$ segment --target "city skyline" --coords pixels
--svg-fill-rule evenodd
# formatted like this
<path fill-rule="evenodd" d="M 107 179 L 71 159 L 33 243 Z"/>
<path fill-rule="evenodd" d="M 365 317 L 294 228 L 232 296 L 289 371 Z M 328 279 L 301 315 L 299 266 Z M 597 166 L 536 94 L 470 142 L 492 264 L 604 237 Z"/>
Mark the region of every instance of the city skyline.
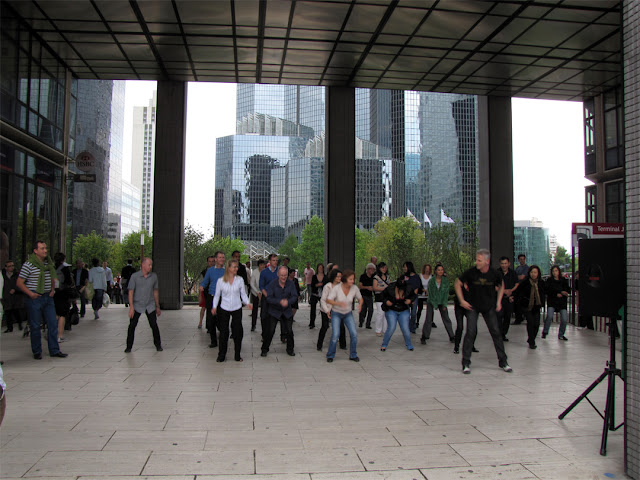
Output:
<path fill-rule="evenodd" d="M 557 236 L 559 245 L 569 248 L 571 222 L 584 222 L 584 186 L 591 183 L 584 178 L 583 110 L 581 102 L 567 102 L 513 98 L 514 202 L 515 220 L 525 220 L 536 217 L 541 219 L 551 234 Z M 212 233 L 214 220 L 213 216 L 215 164 L 215 138 L 235 134 L 235 98 L 236 84 L 189 83 L 187 128 L 185 221 L 207 234 Z M 143 98 L 155 89 L 155 82 L 143 82 L 127 81 L 127 110 L 131 109 L 136 100 Z M 125 124 L 125 150 L 123 172 L 130 168 L 130 150 L 126 144 L 130 137 Z M 549 185 L 558 185 L 558 194 L 550 193 Z M 421 214 L 413 212 L 422 222 Z M 125 122 L 131 116 L 127 112 Z"/>

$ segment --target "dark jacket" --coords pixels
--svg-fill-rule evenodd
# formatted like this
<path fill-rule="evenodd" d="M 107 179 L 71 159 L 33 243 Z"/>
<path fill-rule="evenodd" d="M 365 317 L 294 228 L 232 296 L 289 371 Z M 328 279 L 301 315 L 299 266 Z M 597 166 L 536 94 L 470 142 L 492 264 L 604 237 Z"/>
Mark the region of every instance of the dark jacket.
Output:
<path fill-rule="evenodd" d="M 71 274 L 74 283 L 81 288 L 87 284 L 88 278 L 89 273 L 87 269 L 83 268 L 81 270 L 80 277 L 80 281 L 79 285 L 76 284 L 76 280 L 77 270 L 79 269 L 75 268 L 77 269 L 72 270 Z"/>
<path fill-rule="evenodd" d="M 405 300 L 415 301 L 416 295 L 411 287 L 407 283 L 404 290 L 404 298 L 400 299 L 396 298 L 396 282 L 392 282 L 382 293 L 382 305 L 384 311 L 392 310 L 397 312 L 401 312 L 411 308 L 411 304 L 407 304 Z M 387 301 L 391 301 L 392 305 L 388 306 Z"/>
<path fill-rule="evenodd" d="M 293 281 L 287 279 L 284 288 L 279 285 L 279 279 L 277 278 L 268 284 L 266 288 L 267 295 L 266 300 L 268 304 L 268 313 L 272 316 L 279 319 L 283 316 L 288 319 L 293 317 L 292 304 L 298 300 L 298 293 Z M 288 303 L 287 307 L 282 307 L 280 303 L 281 299 L 286 299 Z"/>
<path fill-rule="evenodd" d="M 547 305 L 557 311 L 564 309 L 567 309 L 567 299 L 564 295 L 559 298 L 558 294 L 563 291 L 571 293 L 571 288 L 567 279 L 561 276 L 557 281 L 551 277 L 545 283 L 545 291 L 547 298 Z"/>
<path fill-rule="evenodd" d="M 4 284 L 2 294 L 2 303 L 5 310 L 19 309 L 24 307 L 24 294 L 18 289 L 16 285 L 18 277 L 18 271 L 14 269 L 14 273 L 12 277 L 8 277 L 5 269 L 2 269 L 2 275 L 4 279 Z M 14 289 L 14 294 L 9 293 Z"/>
<path fill-rule="evenodd" d="M 516 300 L 523 310 L 528 310 L 529 300 L 531 292 L 531 284 L 528 275 L 525 279 L 520 282 L 515 292 Z M 538 288 L 541 304 L 540 306 L 544 306 L 545 302 L 545 282 L 542 278 L 538 278 Z"/>

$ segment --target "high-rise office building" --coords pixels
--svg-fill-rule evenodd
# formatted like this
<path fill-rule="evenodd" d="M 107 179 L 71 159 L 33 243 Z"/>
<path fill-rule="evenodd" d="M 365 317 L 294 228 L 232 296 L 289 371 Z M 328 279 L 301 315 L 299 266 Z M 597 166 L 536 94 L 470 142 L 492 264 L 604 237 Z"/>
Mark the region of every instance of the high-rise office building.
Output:
<path fill-rule="evenodd" d="M 122 240 L 121 229 L 122 187 L 122 172 L 124 137 L 125 93 L 126 81 L 113 81 L 111 101 L 111 118 L 110 139 L 109 162 L 108 203 L 108 225 L 107 238 L 112 241 L 118 241 Z"/>
<path fill-rule="evenodd" d="M 543 274 L 547 274 L 550 266 L 551 255 L 548 229 L 544 228 L 542 222 L 535 218 L 530 220 L 522 221 L 514 221 L 514 249 L 515 255 L 525 254 L 528 265 L 538 265 Z"/>
<path fill-rule="evenodd" d="M 422 224 L 425 214 L 436 224 L 440 222 L 440 209 L 457 222 L 471 222 L 477 219 L 477 141 L 476 100 L 475 96 L 380 90 L 356 89 L 356 227 L 370 229 L 384 216 L 393 218 L 405 215 L 409 209 Z M 289 234 L 299 235 L 312 215 L 324 216 L 324 88 L 278 85 L 237 85 L 236 135 L 217 139 L 215 231 L 223 235 L 238 236 L 247 240 L 265 240 L 277 245 Z"/>
<path fill-rule="evenodd" d="M 121 202 L 120 225 L 120 240 L 123 240 L 126 235 L 141 231 L 141 194 L 139 188 L 128 182 L 123 180 L 121 190 Z"/>
<path fill-rule="evenodd" d="M 132 151 L 131 183 L 141 191 L 141 229 L 149 234 L 152 233 L 154 184 L 154 170 L 156 123 L 156 90 L 146 106 L 135 106 L 133 114 Z"/>
<path fill-rule="evenodd" d="M 93 231 L 99 234 L 106 236 L 108 232 L 108 188 L 110 176 L 110 151 L 112 112 L 113 81 L 95 80 L 78 80 L 78 95 L 76 123 L 75 153 L 88 152 L 95 161 L 95 167 L 85 173 L 92 173 L 96 175 L 96 182 L 80 183 L 72 182 L 69 189 L 70 197 L 68 208 L 72 225 L 72 239 L 81 234 L 87 235 Z M 81 173 L 77 165 L 73 165 L 72 172 Z"/>

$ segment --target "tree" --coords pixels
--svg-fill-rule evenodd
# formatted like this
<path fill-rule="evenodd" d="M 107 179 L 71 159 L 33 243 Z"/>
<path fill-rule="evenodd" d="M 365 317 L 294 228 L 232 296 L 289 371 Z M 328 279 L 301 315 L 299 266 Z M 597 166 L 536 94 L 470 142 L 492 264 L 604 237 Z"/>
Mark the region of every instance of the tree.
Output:
<path fill-rule="evenodd" d="M 571 269 L 571 256 L 568 254 L 567 249 L 561 246 L 558 246 L 555 255 L 554 259 L 554 263 L 560 266 L 564 270 Z M 569 268 L 565 268 L 566 265 Z"/>
<path fill-rule="evenodd" d="M 395 278 L 401 274 L 403 262 L 411 261 L 415 264 L 419 257 L 419 247 L 424 245 L 422 232 L 417 224 L 413 219 L 406 217 L 400 217 L 393 219 L 386 217 L 376 223 L 374 229 L 376 234 L 375 245 L 375 252 L 377 257 L 387 263 L 391 278 Z"/>
<path fill-rule="evenodd" d="M 439 262 L 443 264 L 447 273 L 451 278 L 455 278 L 467 269 L 474 265 L 475 255 L 477 248 L 477 244 L 475 240 L 470 243 L 462 243 L 460 239 L 461 235 L 459 226 L 455 224 L 441 224 L 425 231 L 425 249 L 428 253 L 430 258 L 427 263 L 435 264 Z M 463 230 L 475 231 L 474 224 L 463 225 Z M 465 236 L 475 238 L 474 234 Z"/>
<path fill-rule="evenodd" d="M 301 235 L 302 239 L 301 243 L 294 248 L 294 255 L 296 259 L 300 261 L 303 265 L 298 265 L 299 269 L 306 265 L 306 262 L 310 262 L 313 269 L 320 263 L 324 263 L 324 237 L 325 233 L 323 221 L 318 216 L 313 216 L 303 230 Z"/>
<path fill-rule="evenodd" d="M 184 231 L 184 270 L 183 274 L 184 288 L 184 293 L 188 294 L 192 292 L 200 277 L 202 269 L 206 267 L 206 259 L 207 255 L 204 250 L 204 234 L 196 230 L 189 224 L 187 224 Z"/>
<path fill-rule="evenodd" d="M 73 252 L 76 259 L 81 258 L 86 263 L 90 265 L 93 258 L 97 258 L 101 262 L 109 259 L 112 246 L 111 242 L 94 231 L 87 235 L 78 235 L 74 241 Z M 67 263 L 71 263 L 70 258 Z"/>
<path fill-rule="evenodd" d="M 298 263 L 296 258 L 295 251 L 299 244 L 297 236 L 294 234 L 290 234 L 284 241 L 280 246 L 278 250 L 280 258 L 289 257 L 291 262 L 290 263 L 291 268 Z"/>
<path fill-rule="evenodd" d="M 366 265 L 370 262 L 371 256 L 376 255 L 375 250 L 376 246 L 375 242 L 376 236 L 374 230 L 357 229 L 356 227 L 355 234 L 355 272 L 364 272 Z"/>
<path fill-rule="evenodd" d="M 125 236 L 121 243 L 113 245 L 109 261 L 111 267 L 114 273 L 120 272 L 123 266 L 127 264 L 127 259 L 132 259 L 134 267 L 139 271 L 141 261 L 140 257 L 141 251 L 140 239 L 142 234 L 144 234 L 144 256 L 153 258 L 153 238 L 145 232 L 140 231 L 138 232 L 133 232 Z"/>

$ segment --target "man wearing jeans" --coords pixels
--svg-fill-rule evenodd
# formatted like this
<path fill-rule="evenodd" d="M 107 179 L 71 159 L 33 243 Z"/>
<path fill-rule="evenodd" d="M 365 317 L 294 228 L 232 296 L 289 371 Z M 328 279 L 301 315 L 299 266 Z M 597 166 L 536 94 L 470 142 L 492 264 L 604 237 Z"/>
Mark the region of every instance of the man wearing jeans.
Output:
<path fill-rule="evenodd" d="M 471 356 L 477 333 L 477 321 L 481 312 L 490 332 L 498 358 L 500 367 L 506 372 L 511 372 L 512 368 L 508 364 L 501 333 L 498 323 L 496 312 L 501 310 L 504 290 L 504 284 L 499 273 L 490 267 L 490 254 L 488 250 L 481 249 L 476 252 L 476 267 L 466 270 L 455 282 L 455 291 L 461 307 L 468 311 L 467 316 L 467 329 L 464 339 L 462 365 L 464 374 L 470 374 Z M 465 299 L 462 290 L 463 284 L 468 286 L 469 290 L 468 294 L 469 302 Z"/>
<path fill-rule="evenodd" d="M 31 346 L 34 359 L 38 360 L 42 359 L 41 331 L 40 327 L 42 320 L 46 320 L 48 349 L 51 357 L 66 358 L 67 354 L 61 352 L 58 343 L 58 324 L 53 299 L 55 292 L 55 285 L 53 280 L 58 277 L 52 259 L 48 256 L 46 242 L 36 241 L 33 253 L 22 266 L 16 285 L 18 289 L 27 295 L 26 308 L 30 325 L 30 331 Z"/>
<path fill-rule="evenodd" d="M 133 274 L 130 279 L 128 286 L 129 302 L 129 313 L 130 323 L 128 329 L 126 353 L 131 352 L 133 346 L 135 331 L 140 317 L 143 312 L 146 313 L 149 324 L 152 330 L 154 343 L 157 351 L 163 351 L 161 344 L 160 332 L 157 323 L 157 317 L 161 315 L 159 303 L 158 278 L 154 272 L 151 272 L 153 261 L 148 257 L 143 260 L 140 271 Z"/>

